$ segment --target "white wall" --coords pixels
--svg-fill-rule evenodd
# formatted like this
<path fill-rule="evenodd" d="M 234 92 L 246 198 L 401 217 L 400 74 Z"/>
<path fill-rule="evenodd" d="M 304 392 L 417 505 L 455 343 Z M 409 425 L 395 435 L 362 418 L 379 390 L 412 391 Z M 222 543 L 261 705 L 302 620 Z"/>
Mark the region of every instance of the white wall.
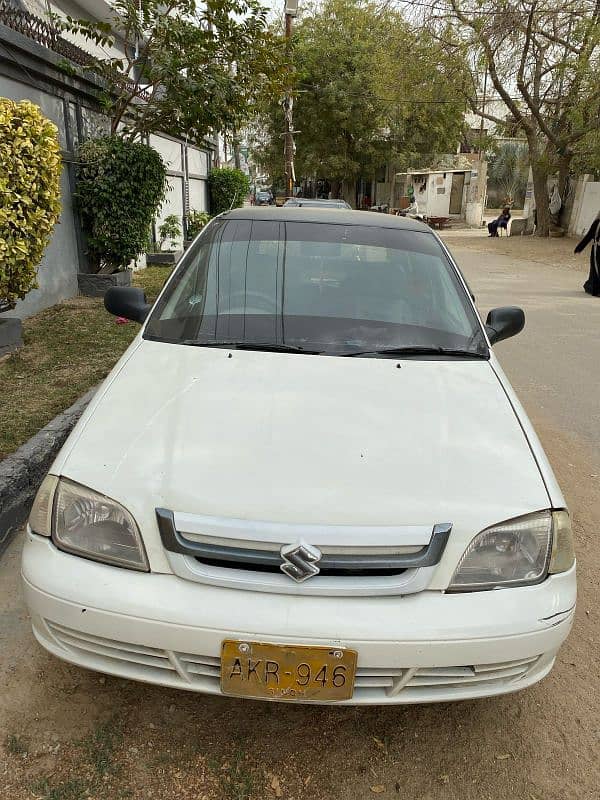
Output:
<path fill-rule="evenodd" d="M 187 155 L 188 161 L 188 171 L 190 175 L 196 175 L 204 177 L 208 176 L 208 157 L 207 153 L 192 147 L 188 147 L 188 151 Z"/>
<path fill-rule="evenodd" d="M 452 172 L 447 172 L 445 178 L 443 172 L 431 174 L 428 179 L 428 189 L 427 212 L 428 216 L 449 216 L 450 195 L 452 183 Z"/>
<path fill-rule="evenodd" d="M 208 211 L 208 186 L 206 181 L 190 178 L 189 181 L 189 206 L 191 210 L 206 212 Z"/>
<path fill-rule="evenodd" d="M 150 146 L 157 150 L 162 158 L 168 171 L 183 171 L 182 158 L 182 150 L 181 143 L 155 135 L 150 135 L 149 140 Z"/>
<path fill-rule="evenodd" d="M 586 182 L 583 188 L 583 195 L 573 231 L 576 235 L 582 235 L 586 233 L 594 219 L 600 211 L 600 182 Z"/>
<path fill-rule="evenodd" d="M 184 214 L 183 199 L 183 177 L 169 176 L 167 178 L 168 190 L 165 199 L 157 217 L 156 226 L 157 242 L 159 239 L 159 228 L 166 217 L 173 214 L 178 217 L 181 226 Z M 183 236 L 182 233 L 176 241 L 176 249 L 182 247 Z M 165 243 L 165 250 L 169 249 L 170 240 Z"/>
<path fill-rule="evenodd" d="M 486 194 L 487 194 L 487 162 L 483 161 L 475 164 L 469 176 L 468 171 L 465 175 L 465 193 L 464 198 L 465 220 L 468 226 L 478 228 L 482 225 Z"/>
<path fill-rule="evenodd" d="M 166 217 L 173 214 L 178 217 L 183 229 L 183 218 L 185 212 L 183 194 L 184 168 L 185 158 L 182 153 L 182 143 L 159 135 L 150 135 L 149 144 L 160 153 L 167 168 L 169 190 L 157 217 L 156 222 L 156 230 L 157 242 L 159 228 Z M 189 210 L 208 211 L 209 207 L 208 187 L 207 182 L 209 167 L 209 153 L 187 145 L 188 194 Z M 176 243 L 178 247 L 182 246 L 183 234 Z"/>

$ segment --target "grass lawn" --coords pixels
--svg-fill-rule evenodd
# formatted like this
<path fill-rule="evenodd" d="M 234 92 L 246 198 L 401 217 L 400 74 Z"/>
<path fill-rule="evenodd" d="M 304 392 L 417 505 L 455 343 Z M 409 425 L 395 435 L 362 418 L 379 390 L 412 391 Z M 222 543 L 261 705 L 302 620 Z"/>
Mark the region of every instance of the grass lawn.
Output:
<path fill-rule="evenodd" d="M 24 321 L 24 348 L 0 362 L 0 460 L 13 452 L 59 413 L 73 403 L 86 391 L 104 378 L 130 343 L 139 329 L 136 323 L 116 324 L 115 318 L 104 310 L 102 299 L 78 297 L 54 306 Z M 149 300 L 153 302 L 171 271 L 167 267 L 150 267 L 134 274 L 133 284 L 143 288 Z"/>

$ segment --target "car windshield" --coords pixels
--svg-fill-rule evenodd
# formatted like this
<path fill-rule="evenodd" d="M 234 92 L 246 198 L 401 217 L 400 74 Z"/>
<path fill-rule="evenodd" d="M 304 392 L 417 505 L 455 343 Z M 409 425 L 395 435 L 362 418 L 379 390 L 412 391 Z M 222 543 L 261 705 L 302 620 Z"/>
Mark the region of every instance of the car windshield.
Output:
<path fill-rule="evenodd" d="M 366 225 L 269 220 L 229 219 L 225 217 L 213 221 L 185 256 L 153 310 L 145 330 L 145 338 L 190 345 L 257 347 L 338 355 L 392 355 L 395 348 L 409 352 L 446 351 L 456 355 L 486 356 L 488 352 L 482 329 L 461 280 L 434 235 L 426 232 Z"/>

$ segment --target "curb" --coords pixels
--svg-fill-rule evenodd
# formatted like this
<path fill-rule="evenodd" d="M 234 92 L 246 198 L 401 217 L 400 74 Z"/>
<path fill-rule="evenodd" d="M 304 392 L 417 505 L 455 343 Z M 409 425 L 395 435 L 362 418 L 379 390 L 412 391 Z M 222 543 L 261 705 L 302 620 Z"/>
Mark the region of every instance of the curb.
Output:
<path fill-rule="evenodd" d="M 95 386 L 84 395 L 74 404 L 56 417 L 23 445 L 17 451 L 0 462 L 0 558 L 14 535 L 26 520 L 38 488 L 67 437 L 97 390 Z"/>

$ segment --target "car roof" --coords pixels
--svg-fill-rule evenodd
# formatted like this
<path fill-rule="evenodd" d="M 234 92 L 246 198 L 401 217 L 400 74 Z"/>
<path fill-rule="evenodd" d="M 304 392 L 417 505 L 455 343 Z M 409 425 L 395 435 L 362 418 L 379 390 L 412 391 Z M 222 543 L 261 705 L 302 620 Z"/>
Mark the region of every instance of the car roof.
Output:
<path fill-rule="evenodd" d="M 424 223 L 410 218 L 376 212 L 358 211 L 341 208 L 330 207 L 312 207 L 284 206 L 278 207 L 251 206 L 232 210 L 222 214 L 219 218 L 228 219 L 314 223 L 364 226 L 413 231 L 435 235 L 430 227 Z"/>
<path fill-rule="evenodd" d="M 342 205 L 347 206 L 346 201 L 338 199 L 309 198 L 308 198 L 291 198 L 286 200 L 286 204 L 292 205 L 293 204 L 297 204 L 302 205 L 306 204 L 323 205 Z"/>

